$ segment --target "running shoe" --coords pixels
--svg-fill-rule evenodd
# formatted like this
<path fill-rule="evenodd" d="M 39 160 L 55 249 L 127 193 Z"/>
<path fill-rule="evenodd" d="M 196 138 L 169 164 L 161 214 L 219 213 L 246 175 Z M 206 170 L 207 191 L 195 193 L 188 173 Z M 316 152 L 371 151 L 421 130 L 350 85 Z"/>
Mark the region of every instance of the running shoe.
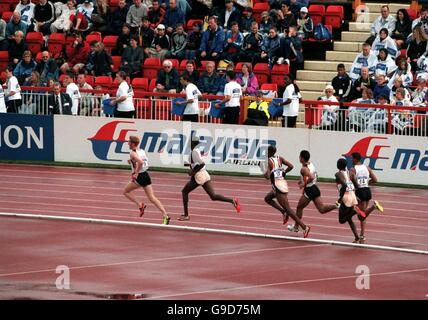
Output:
<path fill-rule="evenodd" d="M 307 226 L 303 233 L 303 237 L 306 238 L 307 238 L 310 232 L 311 228 L 310 226 Z"/>
<path fill-rule="evenodd" d="M 360 243 L 361 239 L 359 238 L 355 238 L 353 242 L 354 243 Z"/>
<path fill-rule="evenodd" d="M 286 214 L 284 214 L 283 217 L 283 225 L 284 225 L 288 222 L 289 218 L 290 217 Z"/>
<path fill-rule="evenodd" d="M 140 217 L 142 217 L 144 215 L 146 207 L 148 206 L 143 203 L 141 203 L 141 207 L 139 209 L 140 213 Z"/>
<path fill-rule="evenodd" d="M 177 219 L 180 221 L 186 221 L 190 220 L 190 217 L 187 215 L 182 215 Z"/>
<path fill-rule="evenodd" d="M 361 218 L 365 219 L 366 217 L 366 216 L 365 212 L 358 207 L 359 206 L 354 206 L 354 208 L 357 213 Z"/>
<path fill-rule="evenodd" d="M 376 199 L 374 202 L 374 204 L 375 208 L 381 213 L 385 212 L 384 211 L 384 209 Z"/>
<path fill-rule="evenodd" d="M 289 224 L 287 227 L 288 231 L 293 232 L 297 232 L 295 233 L 299 232 L 299 227 L 297 225 L 293 224 Z"/>
<path fill-rule="evenodd" d="M 338 210 L 340 208 L 340 204 L 339 201 L 337 201 L 336 200 L 335 205 Z"/>
<path fill-rule="evenodd" d="M 240 214 L 241 208 L 240 203 L 238 198 L 234 198 L 234 200 L 233 198 L 234 202 L 233 204 L 238 214 L 239 212 Z"/>
<path fill-rule="evenodd" d="M 364 244 L 366 240 L 365 236 L 360 236 L 359 242 L 360 244 Z"/>
<path fill-rule="evenodd" d="M 170 221 L 170 217 L 168 216 L 164 216 L 163 219 L 163 223 L 161 224 L 168 225 L 169 225 Z"/>

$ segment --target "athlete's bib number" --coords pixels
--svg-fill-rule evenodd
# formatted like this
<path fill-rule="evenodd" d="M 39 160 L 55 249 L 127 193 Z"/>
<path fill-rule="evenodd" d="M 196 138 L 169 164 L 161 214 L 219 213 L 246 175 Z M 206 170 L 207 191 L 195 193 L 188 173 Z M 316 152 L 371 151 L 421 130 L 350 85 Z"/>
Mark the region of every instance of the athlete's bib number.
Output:
<path fill-rule="evenodd" d="M 355 187 L 354 189 L 354 186 L 352 182 L 347 182 L 346 185 L 346 191 L 354 191 Z"/>
<path fill-rule="evenodd" d="M 283 175 L 283 171 L 280 169 L 276 169 L 272 172 L 274 173 L 274 178 L 277 179 L 284 179 Z"/>
<path fill-rule="evenodd" d="M 367 186 L 368 180 L 368 178 L 366 177 L 358 177 L 358 180 L 357 178 L 359 186 Z"/>

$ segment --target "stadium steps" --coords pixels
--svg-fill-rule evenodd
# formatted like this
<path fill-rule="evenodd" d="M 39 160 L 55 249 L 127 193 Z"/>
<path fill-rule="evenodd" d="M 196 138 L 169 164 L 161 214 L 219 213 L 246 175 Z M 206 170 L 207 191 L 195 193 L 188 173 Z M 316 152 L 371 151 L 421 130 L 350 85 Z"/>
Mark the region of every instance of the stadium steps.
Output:
<path fill-rule="evenodd" d="M 337 62 L 333 61 L 324 61 L 308 60 L 304 62 L 304 66 L 305 70 L 324 71 L 336 71 L 337 69 Z M 352 64 L 351 62 L 344 62 L 347 71 L 348 70 L 349 71 Z"/>

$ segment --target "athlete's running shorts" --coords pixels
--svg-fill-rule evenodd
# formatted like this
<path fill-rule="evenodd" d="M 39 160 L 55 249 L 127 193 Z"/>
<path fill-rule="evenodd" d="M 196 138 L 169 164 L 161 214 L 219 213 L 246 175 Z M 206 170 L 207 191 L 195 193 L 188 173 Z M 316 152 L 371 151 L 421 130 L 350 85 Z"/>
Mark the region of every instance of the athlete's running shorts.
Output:
<path fill-rule="evenodd" d="M 283 194 L 287 194 L 288 192 L 288 185 L 286 180 L 285 179 L 283 180 L 276 180 L 272 185 L 273 190 L 278 193 Z"/>
<path fill-rule="evenodd" d="M 366 187 L 362 188 L 360 188 L 356 189 L 355 193 L 357 197 L 360 201 L 370 201 L 372 198 L 372 196 L 370 188 Z"/>
<path fill-rule="evenodd" d="M 147 171 L 140 173 L 135 181 L 135 183 L 142 187 L 147 187 L 145 186 L 151 185 L 151 179 Z"/>
<path fill-rule="evenodd" d="M 350 219 L 351 219 L 354 214 L 356 214 L 356 212 L 353 207 L 348 207 L 343 203 L 342 202 L 339 208 L 339 223 L 341 224 L 345 223 Z"/>
<path fill-rule="evenodd" d="M 314 186 L 307 187 L 304 189 L 304 193 L 305 197 L 312 201 L 317 198 L 321 196 L 320 190 L 319 189 L 317 185 L 312 185 Z"/>

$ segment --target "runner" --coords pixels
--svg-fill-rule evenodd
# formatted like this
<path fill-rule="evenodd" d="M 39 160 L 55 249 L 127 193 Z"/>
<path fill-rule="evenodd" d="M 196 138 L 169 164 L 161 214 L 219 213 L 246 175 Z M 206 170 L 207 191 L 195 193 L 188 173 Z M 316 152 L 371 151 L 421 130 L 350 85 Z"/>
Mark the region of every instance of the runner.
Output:
<path fill-rule="evenodd" d="M 170 218 L 166 212 L 161 202 L 155 197 L 153 189 L 151 185 L 151 179 L 148 172 L 149 165 L 148 164 L 148 159 L 144 150 L 139 149 L 140 139 L 135 136 L 130 136 L 128 143 L 130 150 L 130 159 L 128 162 L 132 168 L 132 181 L 128 183 L 123 192 L 124 196 L 137 205 L 140 211 L 140 217 L 143 217 L 146 206 L 143 202 L 138 202 L 135 196 L 131 192 L 141 187 L 143 188 L 148 198 L 163 214 L 163 224 L 168 225 L 170 220 Z"/>

